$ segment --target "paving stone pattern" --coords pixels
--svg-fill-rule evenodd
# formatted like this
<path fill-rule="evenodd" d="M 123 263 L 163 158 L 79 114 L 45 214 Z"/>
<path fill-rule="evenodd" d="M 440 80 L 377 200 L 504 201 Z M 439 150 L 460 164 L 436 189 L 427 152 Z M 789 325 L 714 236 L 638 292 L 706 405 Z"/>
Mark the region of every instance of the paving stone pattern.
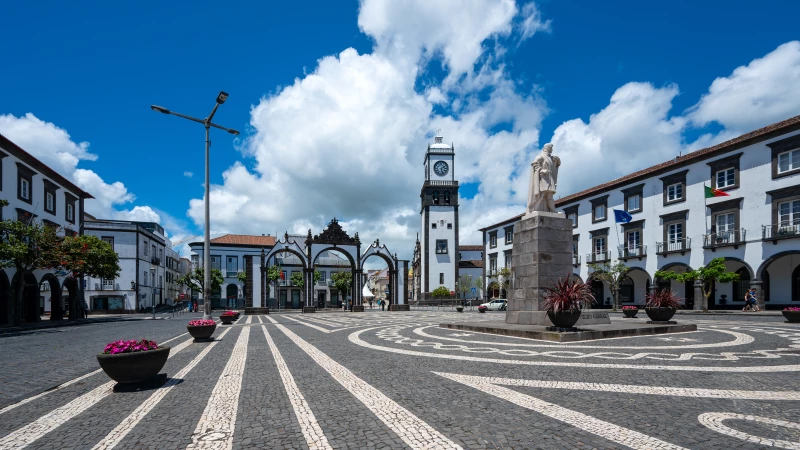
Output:
<path fill-rule="evenodd" d="M 800 449 L 800 327 L 773 316 L 681 316 L 676 319 L 697 324 L 698 332 L 563 344 L 440 328 L 441 322 L 497 320 L 502 315 L 427 311 L 396 312 L 370 311 L 359 313 L 245 315 L 233 325 L 218 325 L 213 342 L 194 342 L 184 334 L 186 322 L 193 317 L 99 324 L 0 337 L 0 351 L 5 363 L 0 379 L 0 448 L 75 449 L 344 449 L 411 448 L 518 449 L 537 448 L 738 449 L 779 448 Z M 170 357 L 163 370 L 170 378 L 164 386 L 131 392 L 112 392 L 113 383 L 98 369 L 95 356 L 112 339 L 144 337 L 162 342 L 172 339 Z M 58 351 L 49 361 L 46 349 Z"/>

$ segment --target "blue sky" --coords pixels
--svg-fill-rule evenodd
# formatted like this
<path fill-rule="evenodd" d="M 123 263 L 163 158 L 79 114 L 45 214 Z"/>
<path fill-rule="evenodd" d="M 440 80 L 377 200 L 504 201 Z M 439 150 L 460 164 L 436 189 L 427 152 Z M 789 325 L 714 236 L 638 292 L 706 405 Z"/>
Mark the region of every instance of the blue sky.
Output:
<path fill-rule="evenodd" d="M 212 132 L 212 182 L 219 194 L 211 232 L 269 233 L 312 229 L 316 233 L 334 214 L 369 240 L 380 238 L 402 256 L 409 257 L 419 222 L 418 209 L 422 154 L 436 127 L 456 145 L 463 183 L 462 235 L 474 240 L 476 228 L 521 210 L 519 188 L 527 159 L 545 143 L 554 139 L 557 153 L 579 156 L 583 150 L 614 154 L 615 150 L 578 141 L 588 133 L 622 152 L 630 142 L 644 142 L 659 124 L 672 126 L 669 135 L 656 138 L 658 149 L 629 163 L 640 167 L 799 113 L 800 104 L 778 105 L 768 111 L 746 111 L 753 98 L 742 98 L 741 118 L 715 112 L 711 85 L 719 76 L 738 82 L 734 72 L 795 39 L 799 2 L 672 2 L 668 5 L 636 1 L 599 2 L 577 1 L 508 2 L 475 10 L 444 1 L 434 7 L 410 0 L 385 3 L 369 0 L 361 10 L 359 1 L 305 2 L 83 2 L 78 7 L 60 2 L 17 2 L 4 8 L 5 43 L 0 47 L 4 93 L 0 108 L 0 131 L 45 160 L 59 152 L 80 156 L 75 164 L 63 163 L 79 183 L 106 199 L 92 211 L 107 217 L 158 218 L 176 238 L 201 232 L 203 133 L 202 126 L 150 111 L 151 103 L 201 118 L 209 112 L 220 89 L 231 94 L 214 121 L 243 132 L 238 140 L 222 132 Z M 781 89 L 800 91 L 796 75 L 785 78 L 754 67 L 747 81 L 764 86 L 760 99 L 766 109 L 785 96 Z M 621 97 L 641 99 L 631 110 L 653 113 L 653 118 L 620 130 L 609 117 L 630 103 L 611 99 L 622 88 Z M 578 190 L 638 168 L 626 165 L 609 167 L 596 177 L 577 176 L 564 190 Z M 797 68 L 793 47 L 779 55 L 791 74 Z M 465 37 L 476 37 L 482 51 L 468 55 Z M 489 21 L 487 11 L 499 11 L 496 23 L 481 31 Z M 363 103 L 352 105 L 338 97 L 363 97 Z M 350 47 L 356 51 L 347 58 L 340 54 Z M 327 56 L 330 70 L 318 65 Z M 365 147 L 386 147 L 386 154 Z"/>

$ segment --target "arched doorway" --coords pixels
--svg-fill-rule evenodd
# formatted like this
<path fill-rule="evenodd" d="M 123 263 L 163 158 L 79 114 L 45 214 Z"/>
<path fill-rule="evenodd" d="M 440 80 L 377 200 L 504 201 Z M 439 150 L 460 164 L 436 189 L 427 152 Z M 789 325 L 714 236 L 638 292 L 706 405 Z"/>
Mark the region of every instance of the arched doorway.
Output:
<path fill-rule="evenodd" d="M 18 281 L 18 277 L 23 276 L 24 281 L 22 294 L 21 317 L 23 322 L 36 322 L 40 321 L 43 312 L 40 306 L 39 284 L 34 275 L 30 272 L 21 273 L 17 271 L 12 280 L 12 286 L 15 286 Z"/>
<path fill-rule="evenodd" d="M 693 282 L 691 281 L 680 282 L 675 280 L 666 280 L 656 279 L 658 289 L 669 289 L 675 293 L 679 299 L 683 299 L 684 307 L 686 309 L 694 309 L 694 291 Z M 684 263 L 677 262 L 668 264 L 662 267 L 660 270 L 665 271 L 672 271 L 679 274 L 685 273 L 693 270 L 691 267 Z"/>
<path fill-rule="evenodd" d="M 61 320 L 63 317 L 63 307 L 61 299 L 61 286 L 54 274 L 47 274 L 42 277 L 40 284 L 40 291 L 45 300 L 46 305 L 45 309 L 50 309 L 50 320 Z"/>
<path fill-rule="evenodd" d="M 750 272 L 747 268 L 743 267 L 734 272 L 739 276 L 738 280 L 733 282 L 732 297 L 733 302 L 744 302 L 748 291 L 750 287 Z"/>
<path fill-rule="evenodd" d="M 226 286 L 226 292 L 227 308 L 233 308 L 237 307 L 237 302 L 239 290 L 236 284 L 231 283 Z"/>
<path fill-rule="evenodd" d="M 766 309 L 782 309 L 787 306 L 797 306 L 800 299 L 797 288 L 798 280 L 797 276 L 800 265 L 800 250 L 790 250 L 775 254 L 764 260 L 756 272 L 756 279 L 762 281 L 761 290 L 757 295 L 764 300 Z"/>
<path fill-rule="evenodd" d="M 9 315 L 11 310 L 9 301 L 10 302 L 13 298 L 10 291 L 10 283 L 7 275 L 5 271 L 0 269 L 0 325 L 8 325 L 14 322 Z"/>
<path fill-rule="evenodd" d="M 800 301 L 800 264 L 794 270 L 792 274 L 791 280 L 792 286 L 792 301 Z"/>
<path fill-rule="evenodd" d="M 355 262 L 347 252 L 341 249 L 331 247 L 320 251 L 312 261 L 313 270 L 319 273 L 319 281 L 315 283 L 311 291 L 313 296 L 312 300 L 313 306 L 319 309 L 330 308 L 341 308 L 353 301 L 355 296 L 353 289 L 356 283 L 356 267 Z M 347 279 L 349 275 L 349 284 L 345 290 L 336 285 L 336 279 Z M 338 275 L 342 273 L 349 274 L 347 275 Z"/>
<path fill-rule="evenodd" d="M 634 300 L 634 282 L 630 276 L 626 276 L 621 280 L 619 288 L 620 303 L 632 303 Z"/>
<path fill-rule="evenodd" d="M 604 296 L 604 283 L 597 279 L 592 279 L 589 284 L 593 295 L 595 299 L 595 302 L 592 306 L 593 309 L 607 309 L 612 308 L 610 304 L 606 304 Z"/>

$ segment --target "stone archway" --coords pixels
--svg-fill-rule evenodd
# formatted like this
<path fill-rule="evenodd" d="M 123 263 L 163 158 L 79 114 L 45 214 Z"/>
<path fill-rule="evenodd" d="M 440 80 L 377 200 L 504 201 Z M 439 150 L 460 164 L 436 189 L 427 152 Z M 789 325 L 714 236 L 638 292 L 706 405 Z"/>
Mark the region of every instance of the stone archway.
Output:
<path fill-rule="evenodd" d="M 21 304 L 16 305 L 18 309 L 14 322 L 15 323 L 19 320 L 23 322 L 37 322 L 41 320 L 41 312 L 39 302 L 39 284 L 31 271 L 25 271 L 24 273 L 16 272 L 11 282 L 12 287 L 16 285 L 20 276 L 24 278 Z"/>
<path fill-rule="evenodd" d="M 357 232 L 351 238 L 334 217 L 321 234 L 312 236 L 309 229 L 306 245 L 308 254 L 309 267 L 305 269 L 306 304 L 304 311 L 315 311 L 313 300 L 314 289 L 313 284 L 313 273 L 316 262 L 321 253 L 334 250 L 345 256 L 350 263 L 352 276 L 351 291 L 351 311 L 363 311 L 362 296 L 363 276 L 360 256 L 361 242 Z"/>
<path fill-rule="evenodd" d="M 63 303 L 61 297 L 61 285 L 53 273 L 48 273 L 43 276 L 40 282 L 40 286 L 46 284 L 49 289 L 50 295 L 50 320 L 59 320 L 63 319 Z"/>
<path fill-rule="evenodd" d="M 76 320 L 81 318 L 79 300 L 80 293 L 79 284 L 79 279 L 72 277 L 68 277 L 63 281 L 62 290 L 67 288 L 68 296 L 65 300 L 62 295 L 62 301 L 64 304 L 64 308 L 68 315 L 69 320 Z"/>
<path fill-rule="evenodd" d="M 10 303 L 13 299 L 13 297 L 9 280 L 5 270 L 0 269 L 0 326 L 5 325 L 9 325 L 13 323 L 13 319 L 10 315 L 13 310 Z"/>
<path fill-rule="evenodd" d="M 387 297 L 389 306 L 397 304 L 402 304 L 405 297 L 405 289 L 406 283 L 399 283 L 399 273 L 396 255 L 394 257 L 384 244 L 381 244 L 378 238 L 366 250 L 359 260 L 362 268 L 369 257 L 377 256 L 387 264 L 389 275 L 389 281 L 388 285 L 389 293 Z"/>

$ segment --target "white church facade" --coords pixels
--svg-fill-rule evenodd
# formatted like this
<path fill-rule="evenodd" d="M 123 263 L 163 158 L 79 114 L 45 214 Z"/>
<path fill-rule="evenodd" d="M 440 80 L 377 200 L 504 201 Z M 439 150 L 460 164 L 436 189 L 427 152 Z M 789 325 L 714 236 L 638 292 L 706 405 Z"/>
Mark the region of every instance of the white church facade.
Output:
<path fill-rule="evenodd" d="M 742 309 L 745 290 L 754 286 L 769 310 L 800 305 L 800 115 L 735 138 L 712 147 L 702 149 L 588 189 L 558 199 L 555 206 L 573 221 L 573 275 L 591 283 L 600 307 L 610 307 L 612 295 L 607 285 L 590 279 L 590 263 L 624 263 L 631 269 L 620 290 L 622 305 L 642 305 L 648 290 L 668 286 L 684 299 L 686 308 L 700 309 L 702 303 L 694 284 L 662 281 L 654 277 L 657 270 L 685 271 L 699 268 L 715 258 L 722 257 L 728 270 L 739 274 L 740 282 L 716 284 L 708 305 L 709 309 Z M 521 219 L 522 214 L 481 229 L 483 236 L 485 278 L 488 283 L 501 267 L 510 265 L 513 242 L 513 225 Z M 625 211 L 633 217 L 629 223 L 616 224 L 613 210 Z M 706 187 L 727 194 L 705 198 Z M 565 172 L 560 177 L 576 176 Z"/>

